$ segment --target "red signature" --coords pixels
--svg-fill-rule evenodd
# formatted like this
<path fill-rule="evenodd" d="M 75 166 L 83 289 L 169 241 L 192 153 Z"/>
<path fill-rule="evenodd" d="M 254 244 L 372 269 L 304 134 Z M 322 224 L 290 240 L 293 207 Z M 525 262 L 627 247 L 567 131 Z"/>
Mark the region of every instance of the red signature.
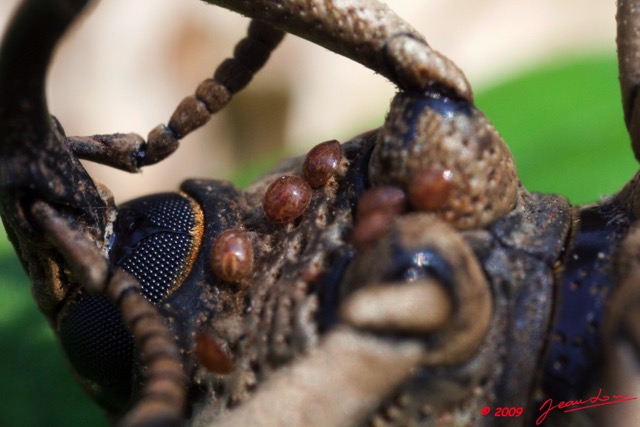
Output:
<path fill-rule="evenodd" d="M 602 395 L 602 389 L 599 389 L 597 396 L 590 397 L 584 400 L 577 400 L 561 401 L 554 406 L 552 398 L 547 399 L 538 409 L 542 412 L 535 422 L 536 425 L 540 425 L 546 418 L 550 412 L 556 409 L 562 409 L 565 413 L 572 412 L 595 407 L 625 402 L 638 399 L 635 397 L 631 397 L 624 395 L 615 395 L 611 396 L 607 395 Z"/>

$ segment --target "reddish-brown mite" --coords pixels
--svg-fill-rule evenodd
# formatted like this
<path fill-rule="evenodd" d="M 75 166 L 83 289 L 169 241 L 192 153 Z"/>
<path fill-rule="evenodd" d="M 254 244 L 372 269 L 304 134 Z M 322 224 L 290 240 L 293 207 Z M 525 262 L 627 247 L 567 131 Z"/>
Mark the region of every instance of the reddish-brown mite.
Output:
<path fill-rule="evenodd" d="M 441 209 L 447 202 L 451 192 L 453 175 L 450 170 L 440 169 L 425 169 L 414 174 L 408 185 L 408 195 L 410 203 L 414 208 L 425 211 L 435 211 Z"/>
<path fill-rule="evenodd" d="M 401 189 L 394 186 L 382 186 L 369 189 L 359 199 L 357 208 L 358 218 L 362 218 L 374 212 L 378 212 L 383 211 L 393 215 L 401 213 L 406 209 L 406 193 Z"/>
<path fill-rule="evenodd" d="M 212 249 L 210 258 L 212 268 L 217 277 L 225 281 L 236 282 L 247 276 L 251 273 L 253 265 L 253 247 L 251 237 L 245 232 L 241 230 L 231 229 L 223 232 L 217 236 Z"/>
<path fill-rule="evenodd" d="M 312 191 L 308 183 L 300 177 L 296 176 L 281 176 L 272 183 L 266 191 L 263 201 L 263 210 L 268 219 L 275 222 L 282 223 L 291 221 L 299 217 L 304 211 L 310 202 Z"/>
<path fill-rule="evenodd" d="M 394 186 L 382 186 L 372 188 L 363 193 L 358 202 L 357 211 L 357 222 L 354 228 L 351 238 L 352 243 L 357 249 L 362 249 L 375 240 L 386 231 L 393 220 L 393 217 L 405 211 L 407 197 L 403 190 Z"/>
<path fill-rule="evenodd" d="M 325 185 L 331 177 L 337 174 L 342 157 L 342 150 L 339 142 L 335 140 L 330 140 L 317 145 L 310 150 L 305 159 L 303 166 L 303 176 L 312 188 L 319 188 Z"/>
<path fill-rule="evenodd" d="M 351 237 L 351 243 L 358 249 L 362 249 L 369 245 L 372 242 L 378 239 L 390 226 L 393 219 L 393 215 L 387 211 L 375 211 L 359 219 L 354 228 Z"/>
<path fill-rule="evenodd" d="M 209 371 L 216 374 L 227 374 L 233 371 L 234 367 L 233 361 L 222 349 L 210 332 L 202 332 L 197 335 L 195 340 L 196 344 L 196 352 L 198 359 L 202 365 Z"/>

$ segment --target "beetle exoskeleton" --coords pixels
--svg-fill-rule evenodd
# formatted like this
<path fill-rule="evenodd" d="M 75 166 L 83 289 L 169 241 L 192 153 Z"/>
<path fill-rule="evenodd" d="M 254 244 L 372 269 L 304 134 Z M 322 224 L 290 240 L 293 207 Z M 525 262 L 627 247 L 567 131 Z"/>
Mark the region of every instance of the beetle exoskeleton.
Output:
<path fill-rule="evenodd" d="M 371 158 L 370 179 L 374 185 L 396 185 L 407 190 L 415 174 L 421 174 L 425 169 L 450 171 L 445 185 L 447 197 L 438 210 L 438 215 L 456 228 L 463 229 L 486 226 L 512 210 L 515 205 L 518 182 L 514 162 L 507 146 L 487 118 L 468 101 L 436 90 L 428 90 L 423 93 L 400 92 L 392 102 L 391 111 L 382 129 Z"/>

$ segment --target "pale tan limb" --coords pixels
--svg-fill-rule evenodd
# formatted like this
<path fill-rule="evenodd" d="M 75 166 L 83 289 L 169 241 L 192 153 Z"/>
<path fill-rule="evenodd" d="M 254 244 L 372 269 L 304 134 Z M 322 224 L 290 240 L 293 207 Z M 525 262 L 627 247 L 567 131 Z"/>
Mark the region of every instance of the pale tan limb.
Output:
<path fill-rule="evenodd" d="M 219 5 L 255 19 L 263 20 L 281 29 L 306 39 L 353 60 L 383 75 L 405 90 L 420 90 L 437 83 L 447 87 L 461 97 L 471 100 L 473 96 L 470 86 L 461 70 L 450 60 L 431 48 L 420 34 L 391 10 L 387 5 L 376 0 L 290 0 L 286 1 L 264 0 L 245 1 L 231 0 L 208 0 L 208 2 Z"/>
<path fill-rule="evenodd" d="M 345 327 L 341 327 L 329 333 L 319 346 L 311 350 L 307 356 L 274 374 L 257 392 L 251 399 L 213 425 L 195 422 L 194 426 L 230 427 L 243 426 L 268 427 L 285 426 L 334 427 L 358 425 L 380 405 L 381 401 L 412 375 L 420 361 L 423 349 L 418 342 L 385 340 Z"/>

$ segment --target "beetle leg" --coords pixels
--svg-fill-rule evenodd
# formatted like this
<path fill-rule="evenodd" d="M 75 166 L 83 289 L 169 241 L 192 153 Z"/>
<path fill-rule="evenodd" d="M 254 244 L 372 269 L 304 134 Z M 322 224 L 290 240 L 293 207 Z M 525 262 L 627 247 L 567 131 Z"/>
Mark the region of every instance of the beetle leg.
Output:
<path fill-rule="evenodd" d="M 193 426 L 282 426 L 289 425 L 317 427 L 345 427 L 357 425 L 379 406 L 382 399 L 413 374 L 423 353 L 423 346 L 415 340 L 394 341 L 381 339 L 343 326 L 332 331 L 307 355 L 290 366 L 277 372 L 259 388 L 255 395 L 215 424 L 204 417 L 194 422 Z M 336 390 L 329 394 L 326 390 Z"/>
<path fill-rule="evenodd" d="M 619 78 L 621 87 L 623 107 L 625 122 L 631 138 L 632 146 L 636 159 L 640 160 L 640 93 L 639 89 L 640 85 L 640 1 L 634 0 L 618 0 L 617 21 L 617 36 L 618 56 Z"/>
<path fill-rule="evenodd" d="M 342 303 L 340 310 L 342 321 L 361 329 L 384 331 L 399 331 L 415 334 L 428 334 L 439 330 L 452 320 L 453 304 L 442 283 L 436 280 L 424 279 L 404 285 L 400 287 L 393 283 L 371 284 L 364 288 L 357 291 Z"/>
<path fill-rule="evenodd" d="M 384 4 L 376 0 L 352 0 L 348 2 L 325 0 L 291 0 L 287 1 L 263 0 L 249 1 L 229 0 L 206 0 L 210 3 L 216 4 L 256 19 L 261 19 L 275 26 L 349 58 L 387 77 L 403 90 L 422 90 L 436 83 L 446 86 L 461 97 L 471 100 L 472 91 L 463 73 L 452 61 L 431 48 L 420 34 Z"/>
<path fill-rule="evenodd" d="M 101 292 L 107 279 L 108 267 L 107 262 L 96 243 L 89 239 L 81 232 L 72 228 L 66 219 L 47 203 L 39 201 L 33 204 L 31 211 L 38 225 L 43 228 L 48 239 L 67 261 L 77 281 L 81 283 L 92 292 Z"/>
<path fill-rule="evenodd" d="M 105 293 L 121 312 L 124 323 L 133 336 L 136 353 L 145 369 L 145 376 L 139 398 L 119 424 L 124 427 L 159 425 L 178 426 L 182 424 L 184 409 L 186 405 L 186 380 L 180 352 L 175 339 L 158 310 L 141 295 L 137 280 L 123 270 L 118 268 L 107 286 Z"/>
<path fill-rule="evenodd" d="M 141 167 L 159 162 L 175 151 L 178 147 L 180 139 L 206 123 L 211 116 L 226 106 L 234 94 L 244 88 L 251 80 L 255 74 L 267 61 L 271 53 L 278 45 L 284 36 L 283 32 L 259 21 L 252 21 L 249 27 L 247 37 L 243 38 L 235 47 L 233 57 L 226 59 L 216 70 L 213 78 L 204 80 L 198 87 L 194 94 L 183 99 L 170 118 L 168 125 L 159 125 L 149 133 L 147 142 L 140 136 L 134 133 L 126 134 L 97 135 L 85 137 L 67 137 L 66 141 L 79 158 L 96 162 L 130 172 L 138 172 Z"/>
<path fill-rule="evenodd" d="M 133 133 L 126 134 L 116 133 L 116 134 L 84 136 L 72 136 L 66 138 L 66 142 L 74 153 L 78 158 L 95 162 L 129 172 L 139 172 L 146 150 L 147 144 L 140 135 Z"/>
<path fill-rule="evenodd" d="M 34 200 L 44 200 L 74 216 L 88 234 L 97 239 L 101 239 L 108 219 L 104 216 L 106 204 L 95 184 L 80 163 L 63 142 L 64 138 L 50 119 L 45 97 L 45 74 L 56 42 L 87 2 L 79 0 L 32 0 L 21 3 L 3 39 L 0 57 L 0 157 L 3 169 L 0 178 L 0 211 L 6 224 L 12 228 L 17 238 L 40 244 L 43 237 L 33 229 L 27 213 L 29 203 Z"/>
<path fill-rule="evenodd" d="M 146 378 L 136 404 L 123 418 L 121 425 L 126 427 L 153 425 L 157 422 L 167 423 L 161 425 L 179 425 L 186 400 L 186 387 L 180 352 L 173 336 L 159 311 L 140 294 L 138 281 L 122 269 L 117 269 L 109 279 L 107 262 L 97 245 L 80 232 L 72 227 L 54 208 L 43 202 L 37 202 L 33 204 L 32 213 L 38 225 L 42 227 L 46 236 L 66 260 L 76 280 L 81 283 L 91 292 L 104 293 L 122 314 L 123 322 L 133 336 L 136 351 L 145 370 Z"/>

